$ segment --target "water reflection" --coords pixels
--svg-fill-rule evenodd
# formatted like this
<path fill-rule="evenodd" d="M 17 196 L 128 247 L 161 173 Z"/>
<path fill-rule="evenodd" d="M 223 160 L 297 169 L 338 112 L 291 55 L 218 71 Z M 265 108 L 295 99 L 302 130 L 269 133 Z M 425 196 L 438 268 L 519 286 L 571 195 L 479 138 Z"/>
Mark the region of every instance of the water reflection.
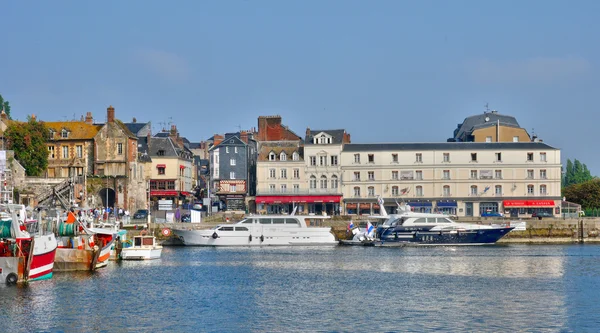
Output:
<path fill-rule="evenodd" d="M 540 246 L 512 246 L 453 248 L 414 248 L 392 249 L 332 247 L 328 248 L 164 248 L 162 259 L 153 261 L 113 263 L 95 273 L 56 274 L 52 280 L 33 283 L 26 287 L 0 287 L 0 322 L 4 323 L 2 331 L 146 332 L 153 331 L 195 332 L 202 331 L 224 332 L 307 331 L 585 331 L 596 327 L 586 313 L 600 310 L 600 306 L 590 300 L 600 299 L 600 293 L 594 286 L 600 281 L 600 269 L 596 264 L 600 255 L 600 247 Z"/>

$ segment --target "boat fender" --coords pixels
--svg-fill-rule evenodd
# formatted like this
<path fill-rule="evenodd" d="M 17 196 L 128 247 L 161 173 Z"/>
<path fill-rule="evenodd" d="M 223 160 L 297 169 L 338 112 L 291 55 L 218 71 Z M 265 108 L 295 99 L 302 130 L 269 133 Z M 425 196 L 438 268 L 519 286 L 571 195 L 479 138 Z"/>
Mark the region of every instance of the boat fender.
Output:
<path fill-rule="evenodd" d="M 252 242 L 252 238 L 253 239 L 251 234 L 250 236 L 249 234 L 249 241 Z"/>
<path fill-rule="evenodd" d="M 215 231 L 212 235 L 213 240 L 214 239 L 217 239 L 218 237 L 218 235 Z"/>
<path fill-rule="evenodd" d="M 17 283 L 18 279 L 18 278 L 17 274 L 13 273 L 9 273 L 6 278 L 6 284 L 9 285 L 13 285 Z"/>
<path fill-rule="evenodd" d="M 260 241 L 263 242 L 264 241 L 264 237 L 262 234 L 260 237 Z"/>
<path fill-rule="evenodd" d="M 93 240 L 94 236 L 92 235 L 91 235 L 88 240 L 89 246 L 90 248 L 94 248 L 95 244 L 94 239 Z"/>

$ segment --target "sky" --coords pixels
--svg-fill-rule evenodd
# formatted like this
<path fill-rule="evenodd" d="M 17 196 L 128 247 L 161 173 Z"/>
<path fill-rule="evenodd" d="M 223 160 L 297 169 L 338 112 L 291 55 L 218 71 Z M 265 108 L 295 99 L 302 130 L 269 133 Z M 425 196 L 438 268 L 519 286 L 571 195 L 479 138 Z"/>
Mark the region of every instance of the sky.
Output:
<path fill-rule="evenodd" d="M 515 116 L 520 125 L 561 151 L 563 160 L 577 158 L 588 166 L 594 175 L 600 176 L 600 155 L 595 147 L 600 115 L 597 96 L 600 91 L 600 1 L 435 1 L 367 0 L 241 1 L 69 1 L 2 1 L 2 27 L 0 53 L 0 94 L 11 103 L 12 118 L 23 119 L 32 114 L 45 121 L 74 120 L 91 111 L 97 121 L 104 122 L 108 105 L 114 105 L 116 117 L 124 121 L 152 122 L 154 132 L 175 123 L 181 135 L 192 141 L 202 141 L 216 134 L 257 127 L 258 115 L 282 115 L 283 123 L 302 137 L 307 127 L 314 129 L 347 129 L 354 143 L 399 142 L 442 142 L 451 137 L 454 129 L 468 116 L 484 112 L 486 103 L 499 113 Z"/>

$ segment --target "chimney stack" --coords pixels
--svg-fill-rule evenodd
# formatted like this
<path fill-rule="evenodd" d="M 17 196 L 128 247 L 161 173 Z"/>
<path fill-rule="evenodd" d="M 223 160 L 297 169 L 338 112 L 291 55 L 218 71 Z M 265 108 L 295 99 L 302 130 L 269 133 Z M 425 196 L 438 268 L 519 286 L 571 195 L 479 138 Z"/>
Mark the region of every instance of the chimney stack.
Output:
<path fill-rule="evenodd" d="M 107 108 L 107 122 L 110 123 L 114 122 L 115 118 L 115 111 L 114 106 L 113 108 L 112 105 Z"/>
<path fill-rule="evenodd" d="M 91 112 L 87 112 L 86 115 L 85 119 L 85 123 L 92 125 L 93 123 L 93 119 L 92 114 Z"/>
<path fill-rule="evenodd" d="M 240 139 L 247 144 L 248 142 L 248 132 L 244 131 L 241 131 L 240 134 Z"/>
<path fill-rule="evenodd" d="M 148 151 L 150 151 L 150 144 L 151 138 L 151 134 L 149 131 L 147 134 L 147 141 Z"/>
<path fill-rule="evenodd" d="M 132 122 L 135 123 L 137 122 L 137 119 L 134 117 L 133 116 Z"/>
<path fill-rule="evenodd" d="M 216 146 L 222 142 L 224 138 L 222 135 L 216 134 L 213 137 L 213 146 Z"/>
<path fill-rule="evenodd" d="M 305 139 L 308 139 L 310 135 L 310 129 L 308 126 L 306 129 L 306 134 Z"/>

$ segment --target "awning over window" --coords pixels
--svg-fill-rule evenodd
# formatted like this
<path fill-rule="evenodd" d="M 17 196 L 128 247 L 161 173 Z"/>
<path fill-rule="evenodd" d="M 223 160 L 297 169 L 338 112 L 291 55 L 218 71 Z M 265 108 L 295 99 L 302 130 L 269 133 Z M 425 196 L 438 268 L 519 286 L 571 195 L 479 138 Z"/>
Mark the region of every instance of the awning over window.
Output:
<path fill-rule="evenodd" d="M 412 207 L 431 207 L 432 205 L 432 203 L 430 202 L 408 202 L 408 206 L 409 205 Z"/>
<path fill-rule="evenodd" d="M 166 165 L 164 164 L 157 164 L 156 167 L 159 168 L 166 168 Z"/>
<path fill-rule="evenodd" d="M 513 207 L 517 208 L 522 207 L 554 207 L 555 205 L 554 200 L 504 200 L 503 203 L 504 207 Z"/>
<path fill-rule="evenodd" d="M 438 206 L 436 207 L 457 207 L 457 202 L 453 200 L 448 200 L 444 201 L 438 201 L 436 205 Z"/>
<path fill-rule="evenodd" d="M 256 196 L 256 203 L 264 203 L 268 204 L 275 203 L 320 203 L 318 202 L 327 203 L 340 202 L 342 196 Z"/>
<path fill-rule="evenodd" d="M 158 190 L 154 190 L 150 192 L 151 197 L 152 196 L 178 196 L 180 192 L 176 191 L 170 191 Z"/>

